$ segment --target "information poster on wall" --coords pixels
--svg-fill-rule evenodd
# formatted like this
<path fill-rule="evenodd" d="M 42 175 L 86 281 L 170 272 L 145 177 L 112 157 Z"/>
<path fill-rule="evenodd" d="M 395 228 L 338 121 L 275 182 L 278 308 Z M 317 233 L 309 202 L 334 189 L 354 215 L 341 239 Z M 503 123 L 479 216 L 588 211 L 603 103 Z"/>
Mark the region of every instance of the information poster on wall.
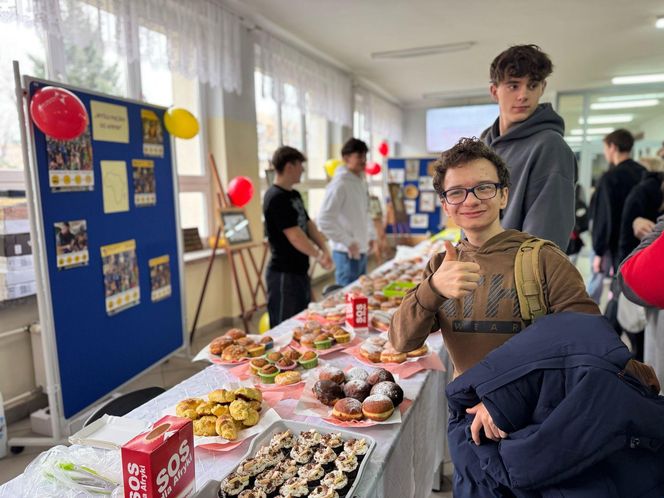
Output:
<path fill-rule="evenodd" d="M 86 220 L 77 220 L 54 223 L 57 264 L 57 269 L 67 269 L 79 266 L 87 266 L 89 261 L 88 245 L 87 226 Z"/>
<path fill-rule="evenodd" d="M 149 260 L 151 287 L 151 299 L 153 303 L 167 298 L 171 296 L 171 286 L 170 263 L 169 255 L 163 255 Z"/>
<path fill-rule="evenodd" d="M 154 206 L 156 203 L 156 187 L 154 167 L 154 161 L 150 160 L 138 160 L 134 159 L 132 163 L 134 191 L 134 204 L 138 207 L 143 207 Z"/>
<path fill-rule="evenodd" d="M 94 140 L 127 144 L 129 141 L 129 132 L 127 108 L 126 106 L 91 100 L 90 105 Z"/>
<path fill-rule="evenodd" d="M 129 200 L 126 165 L 125 161 L 101 161 L 103 193 L 103 201 L 104 213 L 111 213 L 124 212 L 129 210 Z"/>
<path fill-rule="evenodd" d="M 47 158 L 49 173 L 49 184 L 52 192 L 92 191 L 94 186 L 93 158 L 89 127 L 87 127 L 85 132 L 77 138 L 72 140 L 58 140 L 46 135 Z"/>
<path fill-rule="evenodd" d="M 108 315 L 112 315 L 140 303 L 139 273 L 136 252 L 136 240 L 128 240 L 121 242 L 100 247 L 102 259 L 105 294 L 105 307 Z"/>

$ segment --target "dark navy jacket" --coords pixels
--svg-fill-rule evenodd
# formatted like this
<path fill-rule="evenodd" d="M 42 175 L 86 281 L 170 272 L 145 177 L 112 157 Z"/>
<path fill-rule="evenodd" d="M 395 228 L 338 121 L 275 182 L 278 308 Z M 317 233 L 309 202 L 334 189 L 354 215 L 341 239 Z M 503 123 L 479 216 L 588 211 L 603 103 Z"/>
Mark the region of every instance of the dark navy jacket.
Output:
<path fill-rule="evenodd" d="M 602 316 L 573 313 L 559 313 L 544 317 L 489 354 L 478 364 L 450 383 L 446 389 L 450 407 L 449 442 L 455 469 L 455 498 L 476 497 L 554 497 L 613 498 L 664 497 L 664 397 L 655 395 L 637 381 L 622 372 L 631 354 Z M 475 405 L 482 400 L 497 426 L 510 436 L 498 443 L 484 438 L 479 447 L 472 442 L 469 429 L 473 416 L 465 414 L 465 409 Z"/>

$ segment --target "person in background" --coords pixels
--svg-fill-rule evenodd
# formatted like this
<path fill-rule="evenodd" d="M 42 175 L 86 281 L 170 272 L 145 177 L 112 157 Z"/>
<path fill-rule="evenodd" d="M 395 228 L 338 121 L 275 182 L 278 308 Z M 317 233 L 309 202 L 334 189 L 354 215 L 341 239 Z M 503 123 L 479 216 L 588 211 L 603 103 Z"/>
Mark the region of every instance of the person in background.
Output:
<path fill-rule="evenodd" d="M 656 220 L 664 211 L 664 196 L 663 192 L 664 184 L 664 173 L 661 172 L 664 167 L 664 161 L 658 158 L 642 158 L 641 162 L 648 167 L 649 171 L 641 182 L 633 188 L 626 199 L 621 219 L 619 246 L 618 252 L 620 261 L 624 260 L 638 245 L 641 240 L 652 231 Z M 644 361 L 644 335 L 643 330 L 635 332 L 624 330 L 630 341 L 632 350 L 637 360 Z"/>
<path fill-rule="evenodd" d="M 284 145 L 273 153 L 272 164 L 275 170 L 275 179 L 273 185 L 266 192 L 263 201 L 263 212 L 265 220 L 265 230 L 270 246 L 272 256 L 266 272 L 266 277 L 268 296 L 268 310 L 271 328 L 306 308 L 311 300 L 311 282 L 308 274 L 310 257 L 314 257 L 324 269 L 331 269 L 332 261 L 325 239 L 308 215 L 299 192 L 292 187 L 299 182 L 304 169 L 303 164 L 307 159 L 299 150 Z"/>
<path fill-rule="evenodd" d="M 351 137 L 342 148 L 341 153 L 344 164 L 337 168 L 331 181 L 326 188 L 325 197 L 317 220 L 322 232 L 330 239 L 333 252 L 332 256 L 336 267 L 335 276 L 337 285 L 346 286 L 366 272 L 367 262 L 367 254 L 371 251 L 376 238 L 376 234 L 373 221 L 370 215 L 369 194 L 364 172 L 366 166 L 367 144 L 361 140 Z"/>
<path fill-rule="evenodd" d="M 588 230 L 589 224 L 588 207 L 586 203 L 584 189 L 578 181 L 575 187 L 575 222 L 566 251 L 566 255 L 570 256 L 570 260 L 575 264 L 579 254 L 584 245 L 581 234 Z M 578 178 L 578 168 L 575 164 L 575 178 Z"/>
<path fill-rule="evenodd" d="M 492 97 L 499 105 L 499 117 L 481 136 L 482 140 L 499 154 L 507 164 L 512 182 L 509 202 L 504 212 L 502 222 L 503 228 L 521 230 L 541 238 L 553 241 L 563 250 L 567 248 L 575 220 L 575 172 L 576 158 L 564 139 L 564 121 L 553 109 L 551 104 L 539 104 L 546 87 L 546 78 L 552 73 L 553 65 L 548 56 L 537 45 L 519 45 L 510 47 L 495 58 L 490 67 L 490 90 Z"/>
<path fill-rule="evenodd" d="M 593 261 L 593 272 L 600 272 L 602 268 L 602 259 L 606 260 L 605 267 L 610 273 L 615 274 L 620 263 L 619 244 L 621 225 L 621 217 L 626 200 L 630 192 L 643 178 L 647 171 L 642 165 L 630 158 L 634 142 L 632 134 L 627 129 L 618 129 L 607 135 L 604 139 L 604 156 L 610 166 L 609 170 L 599 179 L 592 204 L 593 211 L 591 216 L 593 220 L 592 240 L 595 257 Z"/>
<path fill-rule="evenodd" d="M 644 334 L 644 356 L 645 362 L 653 367 L 656 374 L 660 379 L 664 379 L 664 277 L 664 216 L 660 216 L 650 232 L 641 241 L 635 250 L 625 259 L 620 267 L 617 280 L 618 287 L 630 301 L 645 307 L 647 322 Z"/>

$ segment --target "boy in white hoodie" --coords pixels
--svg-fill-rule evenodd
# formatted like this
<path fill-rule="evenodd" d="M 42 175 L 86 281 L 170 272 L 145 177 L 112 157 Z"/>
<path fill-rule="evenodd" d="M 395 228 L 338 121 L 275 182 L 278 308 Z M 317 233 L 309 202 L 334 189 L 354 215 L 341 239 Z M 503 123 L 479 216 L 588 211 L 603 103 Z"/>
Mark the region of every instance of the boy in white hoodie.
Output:
<path fill-rule="evenodd" d="M 333 252 L 332 256 L 336 267 L 335 274 L 336 284 L 346 286 L 366 272 L 367 256 L 376 238 L 375 230 L 369 211 L 369 194 L 364 172 L 366 165 L 366 156 L 368 149 L 366 142 L 351 137 L 343 146 L 341 152 L 344 164 L 338 167 L 331 182 L 327 186 L 324 201 L 318 217 L 318 225 L 323 234 L 329 238 Z"/>

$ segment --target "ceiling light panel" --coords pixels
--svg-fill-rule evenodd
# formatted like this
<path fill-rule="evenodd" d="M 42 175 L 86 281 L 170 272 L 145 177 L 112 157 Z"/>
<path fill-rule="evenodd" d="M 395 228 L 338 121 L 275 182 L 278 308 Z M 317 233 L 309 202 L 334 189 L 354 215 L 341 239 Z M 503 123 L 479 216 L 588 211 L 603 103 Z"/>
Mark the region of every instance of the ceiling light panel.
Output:
<path fill-rule="evenodd" d="M 612 84 L 618 85 L 631 84 L 636 84 L 653 83 L 664 82 L 664 73 L 657 74 L 636 75 L 632 76 L 621 76 L 612 78 Z"/>
<path fill-rule="evenodd" d="M 605 115 L 589 116 L 587 121 L 589 125 L 604 124 L 609 124 L 628 123 L 634 120 L 634 114 L 616 114 L 610 115 Z M 584 118 L 580 117 L 578 122 L 582 126 L 585 122 Z"/>
<path fill-rule="evenodd" d="M 651 107 L 659 105 L 660 100 L 656 99 L 645 99 L 643 100 L 621 101 L 615 102 L 602 102 L 592 103 L 590 106 L 591 110 L 608 110 L 617 109 L 636 108 Z"/>
<path fill-rule="evenodd" d="M 371 58 L 376 59 L 397 59 L 418 57 L 439 54 L 456 52 L 470 49 L 476 43 L 473 41 L 467 41 L 465 42 L 453 43 L 440 45 L 416 47 L 412 48 L 388 51 L 376 52 L 371 53 Z"/>

